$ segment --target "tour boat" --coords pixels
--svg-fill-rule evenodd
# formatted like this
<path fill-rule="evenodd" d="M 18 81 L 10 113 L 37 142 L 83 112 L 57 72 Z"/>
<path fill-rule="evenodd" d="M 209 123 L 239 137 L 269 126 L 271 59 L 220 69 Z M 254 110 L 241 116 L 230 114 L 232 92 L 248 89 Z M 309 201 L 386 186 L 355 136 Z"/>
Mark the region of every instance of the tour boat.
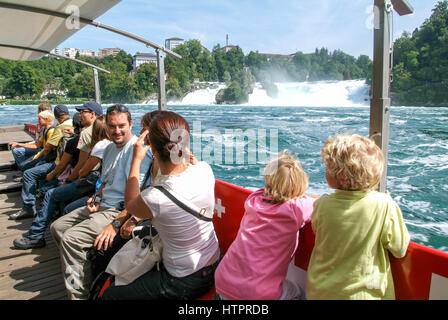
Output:
<path fill-rule="evenodd" d="M 415 243 L 410 242 L 405 258 L 397 259 L 390 255 L 391 268 L 394 281 L 396 299 L 448 299 L 448 253 Z M 389 32 L 388 27 L 382 22 L 388 8 L 380 10 L 380 25 L 375 29 L 374 72 L 372 91 L 371 118 L 371 132 L 379 133 L 380 144 L 387 156 L 388 120 L 385 115 L 388 111 L 390 93 L 387 86 L 389 79 L 389 53 L 388 38 L 384 35 Z M 244 203 L 247 197 L 252 191 L 243 188 L 220 180 L 216 180 L 215 189 L 215 213 L 213 221 L 222 252 L 224 255 L 237 234 L 244 211 Z M 314 233 L 309 223 L 300 231 L 300 244 L 293 260 L 288 270 L 288 277 L 298 281 L 304 287 L 306 272 L 314 243 Z M 42 41 L 44 50 L 30 47 L 29 43 L 10 44 L 5 46 L 7 55 L 2 57 L 18 60 L 34 59 L 53 48 L 70 36 L 74 31 L 63 34 L 58 31 L 48 35 L 47 40 Z M 72 0 L 64 3 L 88 3 L 82 7 L 81 14 L 90 13 L 90 20 L 82 20 L 83 25 L 92 24 L 93 19 L 99 16 L 120 1 L 119 0 L 109 1 L 80 1 Z M 0 2 L 0 6 L 9 10 L 24 10 L 29 13 L 33 11 L 38 15 L 58 16 L 54 12 L 47 9 L 34 9 L 24 6 L 20 8 L 17 4 Z M 409 13 L 409 6 L 406 0 L 392 0 L 395 9 L 401 14 Z M 45 1 L 15 1 L 26 5 L 38 7 L 40 3 L 44 7 L 50 5 Z M 24 128 L 32 135 L 37 133 L 37 125 L 27 123 Z M 160 96 L 164 97 L 164 89 L 159 89 L 159 108 L 166 109 L 166 101 L 161 100 Z M 384 1 L 375 0 L 374 4 L 380 8 L 384 8 Z M 214 293 L 213 289 L 200 299 L 210 299 Z M 9 41 L 17 40 L 17 37 L 8 36 Z M 164 76 L 158 79 L 164 83 Z M 55 27 L 51 22 L 47 27 Z M 163 70 L 163 63 L 159 70 Z M 23 20 L 17 19 L 21 24 Z M 2 35 L 0 30 L 0 39 Z"/>
<path fill-rule="evenodd" d="M 404 258 L 398 259 L 389 254 L 396 296 L 397 300 L 407 300 L 448 299 L 448 253 L 415 243 L 411 241 L 406 254 Z M 237 235 L 244 212 L 244 203 L 246 199 L 253 191 L 217 179 L 215 185 L 215 213 L 213 221 L 223 256 Z M 314 244 L 314 233 L 309 222 L 301 229 L 298 249 L 288 271 L 288 277 L 300 283 L 303 288 L 305 287 L 306 272 Z M 37 133 L 37 125 L 26 123 L 25 127 L 28 132 L 33 135 Z M 214 289 L 201 299 L 210 299 L 214 293 Z"/>

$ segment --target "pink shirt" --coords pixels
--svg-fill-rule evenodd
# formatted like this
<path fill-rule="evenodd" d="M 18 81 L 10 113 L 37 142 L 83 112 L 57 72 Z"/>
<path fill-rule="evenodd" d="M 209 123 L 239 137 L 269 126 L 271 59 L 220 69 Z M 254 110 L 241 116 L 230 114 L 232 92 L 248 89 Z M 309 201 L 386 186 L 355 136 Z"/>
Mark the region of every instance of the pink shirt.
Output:
<path fill-rule="evenodd" d="M 217 293 L 228 299 L 243 300 L 280 299 L 282 292 L 282 282 L 286 276 L 289 264 L 299 244 L 299 230 L 310 220 L 313 209 L 313 203 L 315 199 L 305 195 L 301 198 L 292 199 L 282 204 L 273 204 L 262 201 L 267 198 L 263 196 L 264 189 L 260 189 L 249 196 L 245 203 L 245 212 L 236 238 L 224 256 L 215 273 L 215 284 Z"/>

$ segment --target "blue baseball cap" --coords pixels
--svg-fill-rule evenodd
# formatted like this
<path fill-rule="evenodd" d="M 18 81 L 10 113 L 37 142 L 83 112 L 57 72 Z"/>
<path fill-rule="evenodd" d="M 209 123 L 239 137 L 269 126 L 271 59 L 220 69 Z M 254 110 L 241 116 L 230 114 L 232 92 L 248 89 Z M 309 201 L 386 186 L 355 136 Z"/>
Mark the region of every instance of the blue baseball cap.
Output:
<path fill-rule="evenodd" d="M 93 112 L 98 116 L 102 116 L 103 114 L 103 110 L 101 106 L 101 105 L 94 101 L 88 101 L 90 102 L 86 102 L 84 105 L 76 107 L 76 110 L 79 111 L 86 109 L 87 109 Z"/>
<path fill-rule="evenodd" d="M 60 117 L 64 115 L 69 115 L 69 111 L 66 105 L 60 104 L 56 106 L 55 105 L 53 113 L 56 117 Z"/>

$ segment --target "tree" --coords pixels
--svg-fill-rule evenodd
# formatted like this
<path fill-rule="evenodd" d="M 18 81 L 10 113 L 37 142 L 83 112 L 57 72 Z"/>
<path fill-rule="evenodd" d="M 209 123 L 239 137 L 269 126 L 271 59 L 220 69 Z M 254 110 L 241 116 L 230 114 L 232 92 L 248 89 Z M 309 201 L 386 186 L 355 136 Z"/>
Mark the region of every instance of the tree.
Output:
<path fill-rule="evenodd" d="M 226 88 L 222 89 L 222 93 L 221 98 L 218 98 L 217 101 L 219 103 L 227 103 L 236 104 L 244 102 L 244 95 L 242 90 L 241 87 L 237 81 L 232 81 L 230 85 Z"/>
<path fill-rule="evenodd" d="M 360 55 L 357 60 L 356 63 L 357 66 L 362 70 L 362 74 L 365 76 L 369 73 L 370 69 L 371 60 L 370 59 L 367 55 Z"/>
<path fill-rule="evenodd" d="M 230 83 L 232 79 L 230 74 L 229 71 L 225 70 L 227 71 L 224 71 L 223 80 L 226 84 L 230 84 Z"/>
<path fill-rule="evenodd" d="M 176 100 L 181 98 L 183 94 L 182 88 L 180 86 L 178 79 L 173 77 L 173 78 L 168 79 L 168 81 L 166 85 L 167 95 L 168 99 L 176 99 Z"/>
<path fill-rule="evenodd" d="M 70 90 L 72 86 L 73 86 L 75 82 L 72 76 L 68 74 L 64 74 L 64 76 L 62 78 L 61 84 L 60 86 L 62 90 Z"/>
<path fill-rule="evenodd" d="M 266 57 L 259 54 L 258 51 L 256 52 L 251 51 L 246 58 L 246 65 L 252 68 L 260 69 L 266 62 L 267 61 Z"/>
<path fill-rule="evenodd" d="M 40 96 L 44 90 L 44 82 L 39 74 L 33 69 L 29 66 L 23 63 L 19 63 L 13 68 L 11 73 L 11 77 L 6 87 L 7 94 L 11 96 L 20 96 L 28 98 L 31 97 L 40 97 Z"/>
<path fill-rule="evenodd" d="M 411 34 L 407 32 L 403 33 L 401 37 L 395 41 L 394 48 L 394 80 L 392 84 L 393 97 L 396 98 L 394 102 L 403 105 L 414 105 L 418 104 L 429 105 L 444 105 L 448 104 L 447 84 L 448 78 L 448 1 L 444 0 L 437 3 L 432 12 L 431 16 L 418 28 Z"/>
<path fill-rule="evenodd" d="M 137 86 L 138 90 L 143 96 L 147 96 L 155 92 L 158 84 L 157 71 L 156 65 L 153 63 L 146 63 L 141 65 L 135 75 L 135 79 Z"/>
<path fill-rule="evenodd" d="M 92 98 L 92 100 L 95 96 L 95 89 L 93 75 L 93 71 L 89 68 L 84 68 L 80 74 L 78 74 L 74 81 L 74 90 L 69 90 L 69 94 L 75 97 L 81 97 Z"/>

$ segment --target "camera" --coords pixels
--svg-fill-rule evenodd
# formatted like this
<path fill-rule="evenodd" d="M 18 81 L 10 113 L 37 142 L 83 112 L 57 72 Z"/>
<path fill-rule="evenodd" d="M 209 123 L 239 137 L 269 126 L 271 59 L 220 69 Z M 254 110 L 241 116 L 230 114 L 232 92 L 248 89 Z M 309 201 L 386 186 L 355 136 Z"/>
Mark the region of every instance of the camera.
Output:
<path fill-rule="evenodd" d="M 93 196 L 92 200 L 89 206 L 92 207 L 94 207 L 101 202 L 101 197 L 97 194 L 95 193 Z"/>

